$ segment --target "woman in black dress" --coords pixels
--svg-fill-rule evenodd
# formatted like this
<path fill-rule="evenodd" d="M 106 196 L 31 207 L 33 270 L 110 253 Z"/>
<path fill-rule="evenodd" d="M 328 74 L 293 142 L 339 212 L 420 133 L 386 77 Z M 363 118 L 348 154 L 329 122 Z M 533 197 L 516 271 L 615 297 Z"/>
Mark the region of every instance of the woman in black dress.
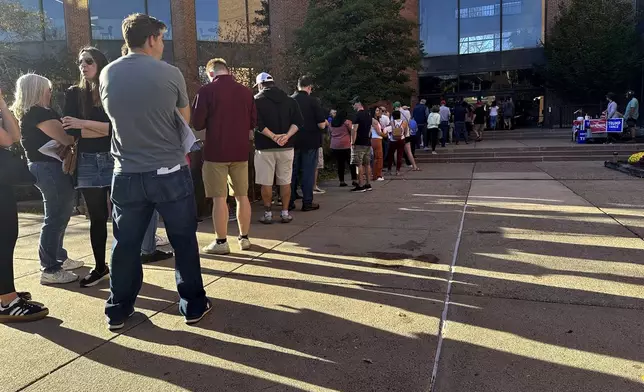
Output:
<path fill-rule="evenodd" d="M 110 121 L 101 104 L 99 89 L 99 76 L 101 71 L 108 63 L 106 56 L 95 47 L 86 47 L 80 50 L 78 58 L 78 66 L 81 74 L 79 83 L 69 88 L 66 93 L 63 126 L 67 132 L 78 139 L 78 157 L 76 173 L 76 189 L 80 189 L 86 202 L 90 221 L 90 238 L 95 261 L 95 268 L 79 282 L 82 287 L 90 287 L 109 277 L 109 270 L 106 263 L 107 224 L 109 215 L 109 207 L 108 203 L 114 163 L 110 153 L 111 145 L 111 128 Z"/>

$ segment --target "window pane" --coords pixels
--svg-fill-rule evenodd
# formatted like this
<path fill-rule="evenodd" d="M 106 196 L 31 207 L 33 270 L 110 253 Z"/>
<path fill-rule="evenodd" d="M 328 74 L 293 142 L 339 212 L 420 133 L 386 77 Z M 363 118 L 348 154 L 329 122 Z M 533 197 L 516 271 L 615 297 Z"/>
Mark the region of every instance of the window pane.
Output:
<path fill-rule="evenodd" d="M 58 0 L 43 0 L 43 9 L 46 23 L 45 34 L 46 40 L 65 40 L 66 34 L 64 15 L 64 9 L 62 1 Z"/>
<path fill-rule="evenodd" d="M 152 16 L 160 20 L 165 23 L 167 27 L 167 31 L 164 35 L 164 39 L 168 40 L 172 40 L 172 30 L 171 9 L 170 0 L 147 0 L 148 8 L 147 13 Z"/>
<path fill-rule="evenodd" d="M 196 0 L 195 3 L 196 18 L 197 38 L 199 40 L 205 41 L 210 40 L 217 40 L 218 35 L 219 15 L 219 9 L 218 0 Z"/>
<path fill-rule="evenodd" d="M 9 42 L 34 41 L 38 41 L 42 40 L 42 25 L 39 18 L 40 6 L 38 0 L 19 0 L 14 3 L 22 8 L 17 8 L 17 12 L 15 16 L 7 20 L 8 26 L 6 26 L 7 31 L 0 31 L 0 41 Z M 26 13 L 23 11 L 29 11 Z"/>
<path fill-rule="evenodd" d="M 92 33 L 92 38 L 96 40 L 123 40 L 121 28 L 123 19 L 129 15 L 135 13 L 145 13 L 145 4 L 144 0 L 91 0 L 89 5 L 90 7 L 90 14 Z"/>
<path fill-rule="evenodd" d="M 247 42 L 248 39 L 246 2 L 238 0 L 195 0 L 197 34 L 199 40 L 205 41 L 210 40 L 226 42 Z M 258 3 L 254 0 L 249 0 L 249 14 L 254 15 L 253 3 Z"/>
<path fill-rule="evenodd" d="M 460 33 L 459 54 L 481 53 L 501 50 L 500 35 L 500 17 L 501 11 L 500 0 L 461 0 L 459 13 L 461 18 L 460 23 Z"/>
<path fill-rule="evenodd" d="M 420 0 L 420 37 L 423 43 L 426 54 L 430 56 L 435 56 L 457 54 L 458 36 L 458 21 L 456 15 L 458 0 Z"/>
<path fill-rule="evenodd" d="M 542 36 L 542 22 L 543 0 L 503 0 L 503 50 L 508 50 L 524 48 L 533 48 L 538 46 Z"/>

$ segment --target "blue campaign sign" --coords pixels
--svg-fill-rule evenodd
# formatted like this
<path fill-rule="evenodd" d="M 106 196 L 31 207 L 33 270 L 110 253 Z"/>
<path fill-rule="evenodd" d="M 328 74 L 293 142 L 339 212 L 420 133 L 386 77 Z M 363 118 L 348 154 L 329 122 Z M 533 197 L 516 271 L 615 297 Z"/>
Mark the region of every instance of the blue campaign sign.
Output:
<path fill-rule="evenodd" d="M 624 120 L 623 118 L 614 118 L 612 119 L 608 119 L 606 123 L 606 132 L 611 133 L 621 133 L 623 132 Z"/>

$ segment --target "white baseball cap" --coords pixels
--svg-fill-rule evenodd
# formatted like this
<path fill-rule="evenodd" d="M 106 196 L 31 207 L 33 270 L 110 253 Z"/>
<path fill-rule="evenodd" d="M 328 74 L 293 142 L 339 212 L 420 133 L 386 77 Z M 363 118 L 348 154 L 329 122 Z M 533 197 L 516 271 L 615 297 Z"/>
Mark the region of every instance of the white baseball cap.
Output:
<path fill-rule="evenodd" d="M 266 82 L 272 82 L 274 81 L 272 76 L 269 74 L 265 72 L 261 72 L 263 73 L 258 74 L 256 78 L 256 82 L 254 86 L 252 87 L 256 87 L 258 84 Z"/>

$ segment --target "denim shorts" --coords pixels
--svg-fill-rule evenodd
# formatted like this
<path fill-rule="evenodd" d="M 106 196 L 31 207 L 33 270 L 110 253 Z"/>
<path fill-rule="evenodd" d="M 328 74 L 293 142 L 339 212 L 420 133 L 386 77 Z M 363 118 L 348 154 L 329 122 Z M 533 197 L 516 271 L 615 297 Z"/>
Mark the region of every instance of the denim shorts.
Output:
<path fill-rule="evenodd" d="M 76 188 L 102 188 L 111 186 L 114 164 L 114 160 L 109 152 L 93 153 L 84 153 L 80 152 L 78 157 L 77 176 L 77 183 Z"/>

